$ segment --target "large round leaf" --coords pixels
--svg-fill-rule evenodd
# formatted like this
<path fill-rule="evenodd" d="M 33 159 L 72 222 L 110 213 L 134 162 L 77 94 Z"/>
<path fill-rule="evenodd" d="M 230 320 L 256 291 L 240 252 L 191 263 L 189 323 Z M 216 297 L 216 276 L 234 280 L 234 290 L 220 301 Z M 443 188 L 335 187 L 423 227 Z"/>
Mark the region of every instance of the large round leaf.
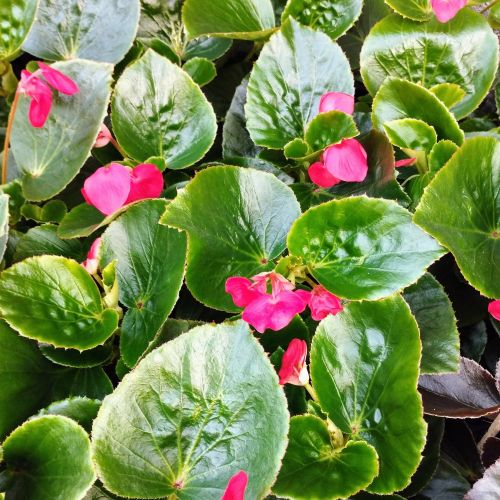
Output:
<path fill-rule="evenodd" d="M 496 36 L 483 16 L 468 9 L 463 9 L 448 23 L 440 23 L 434 18 L 427 22 L 418 22 L 402 18 L 395 14 L 388 16 L 375 26 L 365 41 L 361 54 L 361 73 L 366 86 L 370 93 L 374 95 L 388 76 L 402 78 L 429 88 L 442 83 L 455 83 L 468 93 L 466 97 L 451 109 L 459 119 L 466 116 L 478 106 L 484 98 L 492 84 L 496 73 L 498 62 L 498 42 Z"/>
<path fill-rule="evenodd" d="M 49 60 L 61 60 L 79 58 L 111 63 L 114 64 L 121 61 L 132 45 L 136 34 L 139 20 L 140 4 L 139 0 L 87 0 L 83 2 L 79 0 L 40 0 L 35 23 L 22 49 L 37 57 Z"/>
<path fill-rule="evenodd" d="M 109 491 L 122 496 L 140 498 L 158 498 L 176 494 L 180 500 L 207 498 L 220 498 L 230 477 L 240 470 L 245 470 L 250 477 L 246 494 L 247 498 L 263 498 L 276 478 L 287 443 L 288 414 L 284 395 L 271 364 L 244 322 L 224 325 L 198 327 L 163 345 L 144 358 L 130 375 L 126 375 L 113 394 L 105 399 L 93 427 L 93 449 L 99 477 Z"/>
<path fill-rule="evenodd" d="M 24 336 L 60 347 L 73 348 L 80 350 L 89 349 L 103 343 L 117 328 L 118 314 L 115 310 L 105 309 L 98 289 L 93 279 L 82 266 L 73 260 L 54 256 L 41 256 L 27 259 L 5 270 L 0 276 L 0 311 L 3 318 L 15 329 Z"/>
<path fill-rule="evenodd" d="M 101 250 L 101 268 L 116 259 L 116 269 L 121 303 L 128 308 L 121 325 L 120 336 L 120 346 L 123 359 L 126 364 L 133 366 L 144 352 L 171 312 L 176 302 L 183 279 L 186 256 L 186 235 L 178 230 L 169 228 L 159 224 L 159 220 L 166 208 L 166 200 L 147 200 L 130 208 L 127 212 L 110 225 L 103 235 L 103 246 Z"/>
<path fill-rule="evenodd" d="M 80 92 L 72 96 L 56 95 L 50 116 L 43 128 L 34 128 L 28 120 L 29 97 L 22 96 L 14 120 L 11 140 L 12 150 L 17 164 L 23 174 L 22 180 L 24 196 L 30 200 L 44 200 L 52 197 L 63 189 L 77 174 L 88 157 L 106 113 L 109 98 L 112 67 L 111 65 L 80 60 L 55 63 L 54 68 L 75 80 L 79 87 Z"/>
<path fill-rule="evenodd" d="M 432 235 L 452 252 L 464 276 L 471 284 L 485 295 L 492 298 L 500 298 L 500 143 L 492 137 L 477 137 L 467 140 L 462 147 L 439 172 L 425 191 L 414 217 L 415 222 Z"/>
<path fill-rule="evenodd" d="M 254 40 L 266 37 L 274 30 L 275 24 L 274 10 L 270 0 L 211 0 L 208 7 L 205 0 L 185 0 L 182 12 L 182 19 L 191 38 L 209 34 L 219 37 Z"/>
<path fill-rule="evenodd" d="M 143 57 L 128 67 L 117 82 L 112 105 L 112 113 L 113 129 L 121 146 L 130 156 L 139 161 L 144 161 L 152 157 L 163 157 L 168 168 L 179 169 L 189 166 L 201 159 L 212 145 L 216 134 L 216 119 L 212 108 L 197 85 L 192 80 L 186 72 L 152 50 L 148 50 Z"/>
<path fill-rule="evenodd" d="M 295 138 L 303 138 L 308 124 L 318 114 L 320 97 L 326 92 L 333 91 L 354 94 L 353 78 L 347 59 L 338 45 L 325 34 L 300 25 L 290 17 L 283 25 L 281 31 L 273 36 L 263 49 L 253 69 L 248 86 L 248 98 L 246 106 L 247 126 L 253 140 L 256 144 L 270 148 L 280 149 Z"/>
<path fill-rule="evenodd" d="M 443 255 L 444 251 L 434 240 L 412 223 L 411 214 L 393 201 L 363 197 L 351 197 L 322 204 L 309 210 L 294 223 L 288 238 L 288 247 L 291 255 L 301 258 L 315 278 L 323 285 L 338 296 L 350 299 L 379 299 L 407 286 L 420 277 L 431 263 Z"/>
<path fill-rule="evenodd" d="M 14 55 L 19 50 L 31 27 L 34 21 L 36 10 L 37 10 L 38 0 L 10 0 L 0 2 L 0 61 L 5 60 Z"/>
<path fill-rule="evenodd" d="M 377 455 L 373 447 L 362 441 L 350 441 L 344 446 L 337 449 L 333 448 L 329 431 L 326 422 L 314 415 L 301 415 L 292 418 L 290 424 L 289 442 L 277 482 L 273 487 L 273 492 L 281 496 L 298 500 L 347 498 L 369 485 L 378 473 L 378 462 Z"/>
<path fill-rule="evenodd" d="M 398 13 L 404 17 L 419 21 L 427 21 L 432 17 L 433 13 L 431 2 L 431 0 L 386 0 L 386 3 Z"/>
<path fill-rule="evenodd" d="M 53 500 L 57 498 L 68 500 L 80 500 L 91 486 L 95 478 L 88 435 L 79 425 L 67 417 L 49 415 L 30 420 L 14 431 L 3 443 L 3 459 L 13 479 L 6 492 L 7 498 L 46 500 Z"/>
<path fill-rule="evenodd" d="M 225 281 L 232 276 L 251 276 L 274 267 L 271 260 L 279 256 L 285 249 L 286 236 L 293 222 L 300 214 L 300 209 L 293 192 L 273 175 L 246 168 L 226 166 L 209 168 L 198 173 L 195 178 L 169 205 L 161 223 L 187 231 L 189 239 L 188 264 L 186 278 L 188 287 L 198 300 L 213 308 L 237 312 L 231 298 L 225 291 Z"/>
<path fill-rule="evenodd" d="M 368 489 L 374 493 L 385 494 L 400 490 L 408 484 L 420 461 L 425 441 L 426 431 L 421 400 L 417 390 L 421 347 L 417 324 L 404 300 L 399 296 L 393 296 L 382 301 L 349 303 L 339 315 L 327 317 L 319 326 L 313 341 L 311 353 L 311 372 L 312 380 L 322 408 L 343 433 L 365 440 L 375 448 L 380 460 L 380 472 Z"/>

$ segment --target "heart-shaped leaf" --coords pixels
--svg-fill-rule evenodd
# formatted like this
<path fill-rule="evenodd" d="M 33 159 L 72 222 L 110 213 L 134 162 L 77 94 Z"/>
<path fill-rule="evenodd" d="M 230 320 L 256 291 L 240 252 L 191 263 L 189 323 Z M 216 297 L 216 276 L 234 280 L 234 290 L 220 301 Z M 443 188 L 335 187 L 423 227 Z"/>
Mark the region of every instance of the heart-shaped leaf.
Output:
<path fill-rule="evenodd" d="M 7 467 L 7 472 L 12 480 L 6 491 L 7 498 L 19 498 L 45 500 L 52 500 L 62 498 L 70 500 L 82 498 L 95 480 L 94 468 L 92 461 L 89 437 L 83 428 L 67 417 L 48 415 L 28 421 L 14 431 L 3 443 L 3 459 Z"/>
<path fill-rule="evenodd" d="M 23 47 L 24 50 L 39 58 L 49 60 L 62 60 L 79 58 L 115 64 L 121 61 L 131 47 L 137 31 L 140 9 L 140 0 L 108 0 L 104 2 L 100 0 L 87 0 L 83 3 L 78 0 L 40 0 L 35 23 Z"/>
<path fill-rule="evenodd" d="M 385 0 L 388 5 L 403 17 L 409 18 L 418 21 L 427 21 L 433 16 L 433 12 L 430 0 Z"/>
<path fill-rule="evenodd" d="M 485 295 L 492 298 L 500 297 L 500 197 L 498 193 L 500 189 L 500 143 L 493 138 L 487 137 L 478 137 L 467 140 L 463 146 L 436 175 L 434 179 L 425 191 L 414 217 L 415 222 L 438 240 L 452 252 L 464 276 L 471 284 Z"/>
<path fill-rule="evenodd" d="M 375 95 L 387 77 L 392 76 L 415 82 L 430 88 L 442 83 L 451 83 L 456 84 L 467 92 L 467 96 L 451 109 L 458 118 L 466 116 L 482 102 L 494 80 L 498 63 L 498 39 L 483 16 L 468 9 L 462 9 L 451 22 L 441 23 L 434 18 L 427 22 L 416 22 L 393 14 L 385 18 L 374 27 L 365 41 L 361 54 L 361 72 L 365 85 L 371 94 Z M 424 109 L 428 106 L 421 102 L 420 106 Z M 410 2 L 400 0 L 406 4 Z"/>
<path fill-rule="evenodd" d="M 10 1 L 0 3 L 0 24 L 2 31 L 2 35 L 0 38 L 0 61 L 6 60 L 15 55 L 20 48 L 26 37 L 34 21 L 38 4 L 38 0 L 8 0 Z"/>
<path fill-rule="evenodd" d="M 373 493 L 385 494 L 400 490 L 408 484 L 420 461 L 425 441 L 426 430 L 420 397 L 417 391 L 417 383 L 421 349 L 417 324 L 404 300 L 398 295 L 381 301 L 373 302 L 351 302 L 336 316 L 329 316 L 321 322 L 313 341 L 311 353 L 311 375 L 314 387 L 322 408 L 343 433 L 365 440 L 375 448 L 380 462 L 380 473 L 367 489 Z"/>
<path fill-rule="evenodd" d="M 290 424 L 289 441 L 281 469 L 276 483 L 273 487 L 273 491 L 278 495 L 299 500 L 309 500 L 313 498 L 347 498 L 369 485 L 378 473 L 378 459 L 374 448 L 363 441 L 348 441 L 345 446 L 335 449 L 332 445 L 330 433 L 324 420 L 312 415 L 301 415 L 292 418 Z"/>
<path fill-rule="evenodd" d="M 125 363 L 132 367 L 147 348 L 168 317 L 178 299 L 179 291 L 183 280 L 187 246 L 186 235 L 175 229 L 168 228 L 159 224 L 159 220 L 164 212 L 167 204 L 165 200 L 147 200 L 134 206 L 110 225 L 103 235 L 101 254 L 101 265 L 102 269 L 116 259 L 116 269 L 120 298 L 120 302 L 128 308 L 121 325 L 120 346 L 122 357 Z"/>
<path fill-rule="evenodd" d="M 213 308 L 237 312 L 241 309 L 234 306 L 231 298 L 225 291 L 225 281 L 232 276 L 250 276 L 274 268 L 272 260 L 280 255 L 285 249 L 286 236 L 293 222 L 300 214 L 300 209 L 293 192 L 273 175 L 251 169 L 225 166 L 210 168 L 200 171 L 181 193 L 167 207 L 162 223 L 186 231 L 189 239 L 186 283 L 196 299 Z"/>
<path fill-rule="evenodd" d="M 202 158 L 214 142 L 217 128 L 215 115 L 212 108 L 198 86 L 194 83 L 187 73 L 167 59 L 148 49 L 143 57 L 132 64 L 126 69 L 116 84 L 112 105 L 112 114 L 113 130 L 120 145 L 128 155 L 138 161 L 144 162 L 152 157 L 162 157 L 169 169 L 179 169 L 188 167 Z"/>
<path fill-rule="evenodd" d="M 356 300 L 363 299 L 378 299 L 389 295 L 413 282 L 421 276 L 429 265 L 444 254 L 443 250 L 434 240 L 412 223 L 410 213 L 393 201 L 363 197 L 352 197 L 332 201 L 310 209 L 295 222 L 288 237 L 288 247 L 291 255 L 302 258 L 311 273 L 321 284 L 340 297 Z"/>
<path fill-rule="evenodd" d="M 55 63 L 53 67 L 73 79 L 79 85 L 79 93 L 71 96 L 59 95 L 55 96 L 51 113 L 43 128 L 33 128 L 28 119 L 29 97 L 21 96 L 13 125 L 11 141 L 12 149 L 17 164 L 23 174 L 22 180 L 23 190 L 26 199 L 38 201 L 50 198 L 61 191 L 78 173 L 90 153 L 105 115 L 110 93 L 110 85 L 112 65 L 80 60 Z"/>
<path fill-rule="evenodd" d="M 253 68 L 248 87 L 248 100 L 246 105 L 247 127 L 254 142 L 258 145 L 274 149 L 281 149 L 294 138 L 303 138 L 309 122 L 318 114 L 320 97 L 324 94 L 331 91 L 354 94 L 353 77 L 347 60 L 340 47 L 325 34 L 302 26 L 290 17 L 283 25 L 279 33 L 275 34 L 265 46 Z"/>
<path fill-rule="evenodd" d="M 3 318 L 23 336 L 52 344 L 56 347 L 74 348 L 80 350 L 89 349 L 103 343 L 116 330 L 118 322 L 118 312 L 105 308 L 98 289 L 93 279 L 82 266 L 73 260 L 54 256 L 40 256 L 28 259 L 14 265 L 4 271 L 0 276 L 0 310 Z"/>
<path fill-rule="evenodd" d="M 240 470 L 245 470 L 250 478 L 246 492 L 247 498 L 263 498 L 268 491 L 278 472 L 285 449 L 289 418 L 285 399 L 274 369 L 244 322 L 230 324 L 198 327 L 165 344 L 145 357 L 130 375 L 126 375 L 113 394 L 105 399 L 93 427 L 93 449 L 99 477 L 108 490 L 121 496 L 140 498 L 159 498 L 175 494 L 180 500 L 221 497 L 230 477 Z M 133 475 L 134 481 L 123 481 Z"/>

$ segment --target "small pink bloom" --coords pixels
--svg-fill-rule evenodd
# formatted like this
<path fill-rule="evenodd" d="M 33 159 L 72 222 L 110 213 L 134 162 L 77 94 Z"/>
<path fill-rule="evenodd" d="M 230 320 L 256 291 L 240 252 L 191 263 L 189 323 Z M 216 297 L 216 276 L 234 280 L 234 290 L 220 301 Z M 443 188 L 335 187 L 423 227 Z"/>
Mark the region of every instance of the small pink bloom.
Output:
<path fill-rule="evenodd" d="M 500 321 L 500 300 L 496 300 L 491 302 L 490 302 L 488 306 L 488 312 L 498 321 Z"/>
<path fill-rule="evenodd" d="M 82 193 L 87 203 L 95 207 L 105 215 L 110 215 L 123 206 L 126 202 L 130 192 L 131 182 L 130 169 L 118 163 L 112 163 L 108 166 L 99 168 L 90 176 L 85 181 Z"/>
<path fill-rule="evenodd" d="M 251 302 L 259 297 L 260 295 L 265 293 L 266 285 L 264 282 L 264 287 L 244 277 L 231 277 L 226 280 L 225 287 L 225 291 L 230 294 L 234 303 L 238 307 L 246 307 Z"/>
<path fill-rule="evenodd" d="M 316 286 L 311 293 L 309 304 L 312 319 L 316 321 L 320 321 L 330 314 L 335 315 L 343 309 L 340 299 L 331 293 L 322 286 Z"/>
<path fill-rule="evenodd" d="M 445 23 L 454 18 L 458 11 L 462 9 L 467 4 L 467 0 L 431 0 L 432 8 L 439 22 Z"/>
<path fill-rule="evenodd" d="M 132 203 L 132 202 L 149 198 L 155 198 L 159 197 L 163 189 L 164 181 L 162 174 L 155 164 L 140 164 L 130 171 L 130 192 L 125 204 Z"/>
<path fill-rule="evenodd" d="M 44 126 L 51 110 L 53 98 L 51 89 L 45 82 L 28 71 L 24 70 L 21 73 L 21 79 L 18 91 L 23 94 L 31 98 L 28 117 L 32 126 L 36 128 L 40 128 Z"/>
<path fill-rule="evenodd" d="M 70 78 L 59 71 L 47 65 L 42 62 L 38 62 L 39 67 L 42 75 L 47 82 L 56 90 L 64 94 L 69 95 L 73 95 L 79 92 L 78 85 Z"/>
<path fill-rule="evenodd" d="M 295 291 L 295 294 L 301 297 L 301 298 L 307 306 L 308 305 L 311 298 L 311 292 L 305 290 L 299 289 Z"/>
<path fill-rule="evenodd" d="M 100 148 L 104 147 L 108 145 L 112 138 L 111 132 L 110 131 L 104 123 L 102 124 L 95 142 L 93 148 Z"/>
<path fill-rule="evenodd" d="M 341 181 L 332 175 L 327 169 L 325 165 L 321 162 L 316 162 L 310 166 L 308 170 L 308 174 L 312 182 L 319 186 L 323 188 L 329 188 L 341 182 Z"/>
<path fill-rule="evenodd" d="M 87 255 L 87 259 L 82 263 L 83 267 L 92 275 L 97 273 L 99 261 L 99 253 L 102 243 L 102 238 L 97 238 L 92 244 L 90 249 Z"/>
<path fill-rule="evenodd" d="M 245 492 L 248 482 L 248 475 L 244 471 L 240 471 L 233 475 L 230 479 L 221 500 L 244 500 L 245 496 Z"/>
<path fill-rule="evenodd" d="M 397 168 L 410 166 L 414 165 L 417 159 L 415 158 L 409 158 L 405 159 L 399 160 L 395 162 L 395 167 Z"/>
<path fill-rule="evenodd" d="M 303 386 L 309 384 L 309 376 L 306 364 L 307 350 L 307 343 L 303 340 L 295 338 L 290 343 L 283 356 L 280 370 L 279 371 L 279 382 L 281 385 L 288 384 Z"/>
<path fill-rule="evenodd" d="M 368 171 L 367 154 L 362 145 L 356 139 L 344 139 L 341 143 L 330 146 L 326 149 L 323 155 L 323 161 L 327 169 L 332 176 L 343 181 L 352 182 L 359 182 L 365 179 Z"/>
<path fill-rule="evenodd" d="M 335 92 L 330 92 L 323 95 L 320 101 L 319 112 L 322 113 L 330 111 L 340 111 L 350 115 L 354 114 L 355 101 L 354 96 L 345 93 Z"/>

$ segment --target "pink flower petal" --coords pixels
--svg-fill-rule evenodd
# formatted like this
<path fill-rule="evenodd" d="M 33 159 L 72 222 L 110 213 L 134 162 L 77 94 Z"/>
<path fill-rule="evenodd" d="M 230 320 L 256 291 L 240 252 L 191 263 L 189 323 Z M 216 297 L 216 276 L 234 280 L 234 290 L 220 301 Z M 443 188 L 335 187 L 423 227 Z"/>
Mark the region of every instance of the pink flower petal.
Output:
<path fill-rule="evenodd" d="M 350 182 L 361 182 L 366 178 L 368 170 L 367 154 L 362 145 L 356 139 L 344 139 L 341 143 L 330 146 L 325 150 L 323 157 L 324 163 L 330 174 L 340 180 Z"/>
<path fill-rule="evenodd" d="M 149 198 L 157 198 L 162 192 L 164 184 L 164 180 L 162 174 L 155 164 L 140 164 L 133 169 L 131 173 L 131 181 L 130 192 L 126 204 Z"/>
<path fill-rule="evenodd" d="M 70 78 L 59 71 L 47 65 L 42 62 L 38 62 L 39 67 L 42 74 L 46 81 L 55 89 L 64 94 L 69 95 L 73 95 L 79 92 L 79 88 L 77 84 Z"/>
<path fill-rule="evenodd" d="M 221 500 L 244 500 L 245 495 L 245 491 L 248 483 L 248 475 L 244 471 L 240 471 L 232 476 L 229 481 Z"/>
<path fill-rule="evenodd" d="M 354 114 L 355 101 L 354 96 L 345 93 L 335 92 L 330 92 L 323 95 L 320 101 L 319 112 L 322 113 L 330 111 L 340 111 L 350 115 Z"/>
<path fill-rule="evenodd" d="M 265 293 L 265 288 L 261 293 L 259 290 L 249 279 L 242 277 L 231 277 L 226 280 L 225 287 L 225 291 L 231 295 L 234 303 L 237 307 L 246 307 L 251 302 L 259 297 L 263 293 Z"/>
<path fill-rule="evenodd" d="M 294 338 L 290 343 L 283 356 L 280 370 L 279 371 L 279 383 L 283 385 L 288 383 L 293 385 L 302 386 L 306 385 L 309 381 L 309 376 L 306 365 L 307 349 L 307 343 L 303 340 Z"/>
<path fill-rule="evenodd" d="M 409 158 L 405 159 L 399 160 L 395 162 L 395 167 L 397 168 L 411 166 L 415 163 L 417 159 L 415 158 Z"/>
<path fill-rule="evenodd" d="M 488 306 L 488 312 L 498 321 L 500 321 L 500 300 L 496 300 L 491 302 L 490 302 Z"/>
<path fill-rule="evenodd" d="M 457 13 L 467 4 L 467 0 L 431 0 L 432 8 L 439 22 L 445 23 L 454 18 Z"/>
<path fill-rule="evenodd" d="M 87 256 L 88 259 L 97 259 L 99 255 L 99 253 L 102 243 L 102 238 L 98 237 L 100 238 L 95 239 L 91 246 Z"/>
<path fill-rule="evenodd" d="M 302 298 L 302 299 L 306 305 L 308 305 L 311 298 L 311 292 L 304 290 L 303 290 L 300 289 L 295 291 L 296 295 L 297 295 Z"/>
<path fill-rule="evenodd" d="M 308 170 L 308 174 L 312 182 L 319 186 L 323 188 L 329 188 L 341 182 L 340 180 L 333 176 L 327 169 L 324 164 L 320 162 L 316 162 L 310 166 Z"/>
<path fill-rule="evenodd" d="M 110 215 L 120 208 L 125 205 L 130 192 L 131 178 L 130 169 L 122 165 L 116 163 L 112 163 L 107 167 L 102 167 L 98 169 L 89 177 L 85 180 L 82 192 L 87 203 L 94 206 L 105 215 Z"/>
<path fill-rule="evenodd" d="M 31 99 L 28 118 L 32 126 L 36 128 L 41 128 L 45 125 L 51 110 L 53 99 L 52 93 L 49 87 L 42 81 L 36 78 L 32 78 L 31 84 L 35 86 L 31 91 Z"/>
<path fill-rule="evenodd" d="M 313 320 L 320 321 L 330 314 L 335 315 L 343 309 L 340 299 L 331 293 L 322 286 L 316 286 L 311 293 L 311 297 L 309 301 L 309 306 L 311 310 L 311 316 Z"/>
<path fill-rule="evenodd" d="M 100 148 L 104 147 L 109 144 L 110 140 L 111 142 L 112 137 L 111 133 L 107 126 L 104 123 L 102 124 L 95 142 L 93 146 L 93 148 Z"/>

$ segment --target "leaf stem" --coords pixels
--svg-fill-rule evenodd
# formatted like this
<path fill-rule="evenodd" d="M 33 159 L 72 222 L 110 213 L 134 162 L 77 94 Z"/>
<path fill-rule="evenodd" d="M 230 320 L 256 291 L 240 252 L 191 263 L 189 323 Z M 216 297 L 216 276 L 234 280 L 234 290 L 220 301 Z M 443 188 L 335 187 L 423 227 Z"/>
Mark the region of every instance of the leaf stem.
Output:
<path fill-rule="evenodd" d="M 9 154 L 10 140 L 15 113 L 17 109 L 19 101 L 20 92 L 16 90 L 9 114 L 4 143 L 3 155 L 2 166 L 2 184 L 6 184 L 8 175 L 8 158 Z"/>
<path fill-rule="evenodd" d="M 500 434 L 500 414 L 499 414 L 492 423 L 489 428 L 480 441 L 478 445 L 478 449 L 480 453 L 481 452 L 487 439 L 491 437 L 495 437 L 499 432 Z"/>
<path fill-rule="evenodd" d="M 124 159 L 128 157 L 127 156 L 124 151 L 120 146 L 116 140 L 112 135 L 110 138 L 110 141 L 113 146 L 114 146 L 117 151 L 121 154 Z"/>
<path fill-rule="evenodd" d="M 304 386 L 304 387 L 311 397 L 315 402 L 319 403 L 318 398 L 316 392 L 312 386 L 308 383 Z"/>
<path fill-rule="evenodd" d="M 494 0 L 487 5 L 479 12 L 483 14 L 484 13 L 491 8 L 496 4 L 497 4 L 499 0 Z"/>

